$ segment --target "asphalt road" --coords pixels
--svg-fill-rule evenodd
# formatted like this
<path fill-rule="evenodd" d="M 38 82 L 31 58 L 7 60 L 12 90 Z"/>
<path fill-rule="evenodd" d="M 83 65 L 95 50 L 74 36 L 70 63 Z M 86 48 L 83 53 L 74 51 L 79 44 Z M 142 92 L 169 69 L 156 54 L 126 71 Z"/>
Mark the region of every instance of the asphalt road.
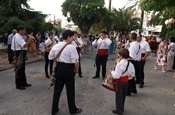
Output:
<path fill-rule="evenodd" d="M 13 69 L 8 70 L 0 72 L 0 115 L 51 115 L 51 108 L 53 92 L 53 86 L 49 91 L 47 88 L 49 84 L 49 79 L 46 78 L 44 74 L 44 62 L 40 61 L 40 62 L 33 63 L 26 66 L 26 72 L 28 83 L 32 83 L 32 86 L 23 91 L 15 89 L 14 74 Z M 145 69 L 146 76 L 145 81 L 145 86 L 143 89 L 137 88 L 138 94 L 126 98 L 124 115 L 175 115 L 175 91 L 174 93 L 175 85 L 175 80 L 172 73 L 163 73 L 159 70 L 154 70 L 155 57 L 150 57 L 147 61 Z M 95 68 L 93 67 L 93 63 L 94 53 L 89 53 L 82 56 L 82 62 L 83 78 L 76 77 L 76 103 L 77 107 L 82 108 L 83 112 L 78 115 L 113 115 L 112 110 L 115 109 L 115 93 L 107 90 L 101 86 L 102 78 L 98 79 L 91 79 L 95 74 Z M 69 115 L 68 108 L 66 93 L 64 87 L 64 91 L 62 93 L 59 106 L 60 110 L 57 115 Z M 108 69 L 112 68 L 115 61 L 109 60 L 108 63 Z"/>

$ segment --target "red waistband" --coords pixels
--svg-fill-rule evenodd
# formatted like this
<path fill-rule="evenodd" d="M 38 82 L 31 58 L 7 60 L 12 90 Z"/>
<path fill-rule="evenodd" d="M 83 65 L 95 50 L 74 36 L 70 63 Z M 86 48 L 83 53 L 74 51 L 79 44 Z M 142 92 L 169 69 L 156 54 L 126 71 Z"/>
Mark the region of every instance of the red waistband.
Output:
<path fill-rule="evenodd" d="M 128 82 L 128 76 L 122 76 L 118 79 L 116 80 L 119 82 Z"/>
<path fill-rule="evenodd" d="M 98 49 L 97 54 L 102 55 L 108 55 L 108 49 Z"/>

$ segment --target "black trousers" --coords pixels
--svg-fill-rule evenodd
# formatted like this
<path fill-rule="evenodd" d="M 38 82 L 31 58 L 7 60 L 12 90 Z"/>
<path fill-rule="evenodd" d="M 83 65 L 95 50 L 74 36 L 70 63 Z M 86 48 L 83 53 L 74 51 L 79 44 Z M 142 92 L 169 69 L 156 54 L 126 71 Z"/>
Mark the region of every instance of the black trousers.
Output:
<path fill-rule="evenodd" d="M 175 58 L 174 56 L 173 65 L 172 69 L 174 69 L 175 71 Z"/>
<path fill-rule="evenodd" d="M 136 84 L 135 77 L 134 77 L 130 80 L 129 81 L 128 87 L 127 94 L 131 94 L 131 92 L 137 92 L 136 88 Z M 128 60 L 134 65 L 135 71 L 135 75 L 137 76 L 136 78 L 137 80 L 139 76 L 139 72 L 138 61 Z"/>
<path fill-rule="evenodd" d="M 14 53 L 11 49 L 11 45 L 8 44 L 8 59 L 9 63 L 12 63 L 14 60 L 13 61 Z"/>
<path fill-rule="evenodd" d="M 23 51 L 23 62 L 22 66 L 18 71 L 18 72 L 15 77 L 15 79 L 16 87 L 20 87 L 26 85 L 27 83 L 25 71 L 25 59 L 26 53 L 27 52 Z M 15 51 L 17 58 L 18 58 L 21 52 L 22 51 Z"/>
<path fill-rule="evenodd" d="M 79 59 L 79 66 L 78 70 L 79 68 L 78 73 L 80 77 L 82 74 L 81 64 L 81 60 L 80 53 L 78 51 Z"/>
<path fill-rule="evenodd" d="M 54 91 L 52 107 L 52 113 L 55 113 L 56 109 L 57 110 L 59 102 L 60 96 L 62 92 L 64 85 L 66 85 L 66 89 L 68 102 L 69 110 L 70 113 L 74 113 L 77 109 L 75 105 L 75 80 L 74 75 L 75 77 L 74 68 L 74 64 L 58 63 L 57 63 L 55 71 L 56 81 L 55 88 L 54 86 Z"/>
<path fill-rule="evenodd" d="M 140 85 L 144 85 L 144 76 L 145 78 L 144 71 L 145 61 L 142 60 L 138 62 L 139 70 L 139 81 Z"/>
<path fill-rule="evenodd" d="M 106 75 L 106 67 L 108 56 L 109 55 L 98 55 L 97 53 L 96 58 L 96 65 L 97 69 L 96 72 L 96 76 L 99 77 L 100 75 L 100 67 L 102 64 L 102 77 L 104 78 Z"/>
<path fill-rule="evenodd" d="M 48 56 L 49 54 L 49 52 L 45 52 L 45 72 L 46 76 L 49 76 L 48 69 L 49 63 L 50 65 L 50 75 L 52 75 L 53 69 L 53 64 L 54 60 L 49 60 Z"/>
<path fill-rule="evenodd" d="M 118 87 L 118 91 L 116 93 L 116 110 L 120 111 L 118 112 L 123 112 L 124 110 L 124 105 L 127 92 L 128 85 L 127 81 L 126 83 L 122 82 L 119 82 Z"/>

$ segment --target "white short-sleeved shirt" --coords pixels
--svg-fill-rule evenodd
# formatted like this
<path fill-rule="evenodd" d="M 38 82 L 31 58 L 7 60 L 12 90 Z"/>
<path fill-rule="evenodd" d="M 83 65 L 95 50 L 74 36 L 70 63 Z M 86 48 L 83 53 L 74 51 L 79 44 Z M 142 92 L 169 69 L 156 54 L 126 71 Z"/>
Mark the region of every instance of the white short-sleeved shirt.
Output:
<path fill-rule="evenodd" d="M 59 42 L 60 42 L 60 40 L 56 34 L 54 37 L 54 41 Z"/>
<path fill-rule="evenodd" d="M 132 60 L 139 61 L 141 60 L 141 47 L 137 41 L 134 41 L 130 43 L 130 46 L 128 50 L 129 50 L 129 54 L 132 59 Z"/>
<path fill-rule="evenodd" d="M 12 32 L 8 37 L 8 39 L 7 44 L 10 45 L 12 44 L 12 40 L 14 36 L 14 34 Z"/>
<path fill-rule="evenodd" d="M 100 37 L 98 40 L 94 40 L 92 43 L 92 45 L 97 46 L 98 49 L 109 49 L 109 47 L 112 42 L 109 38 L 101 39 Z"/>
<path fill-rule="evenodd" d="M 169 52 L 168 51 L 168 56 L 175 56 L 175 43 L 171 42 L 168 46 Z"/>
<path fill-rule="evenodd" d="M 56 59 L 57 62 L 72 63 L 76 63 L 74 62 L 78 61 L 79 57 L 75 46 L 71 44 L 70 44 L 66 46 L 62 52 L 59 58 L 60 59 Z M 51 60 L 55 59 L 57 55 L 60 51 L 66 44 L 66 42 L 59 42 L 59 43 L 53 46 L 49 54 L 49 59 Z"/>
<path fill-rule="evenodd" d="M 25 50 L 25 48 L 23 48 L 26 43 L 23 37 L 24 36 L 22 36 L 18 33 L 16 33 L 12 40 L 12 44 L 11 49 L 14 51 Z"/>
<path fill-rule="evenodd" d="M 74 47 L 81 47 L 82 47 L 83 43 L 82 39 L 80 38 L 76 38 L 76 40 L 81 44 L 78 46 L 77 43 L 74 41 L 72 41 L 72 44 L 76 46 Z"/>
<path fill-rule="evenodd" d="M 128 76 L 130 80 L 131 79 L 135 76 L 135 69 L 132 63 L 130 61 L 129 64 L 127 71 L 124 73 L 123 73 L 126 69 L 128 64 L 128 60 L 124 59 L 123 59 L 118 63 L 117 64 L 114 71 L 111 71 L 111 74 L 114 79 L 118 79 L 123 76 Z"/>
<path fill-rule="evenodd" d="M 48 44 L 52 44 L 50 47 L 52 48 L 56 43 L 56 41 L 52 40 L 49 38 L 45 41 L 45 45 Z"/>
<path fill-rule="evenodd" d="M 150 46 L 148 42 L 144 40 L 141 40 L 139 43 L 141 47 L 141 53 L 151 52 L 149 51 L 151 51 Z"/>

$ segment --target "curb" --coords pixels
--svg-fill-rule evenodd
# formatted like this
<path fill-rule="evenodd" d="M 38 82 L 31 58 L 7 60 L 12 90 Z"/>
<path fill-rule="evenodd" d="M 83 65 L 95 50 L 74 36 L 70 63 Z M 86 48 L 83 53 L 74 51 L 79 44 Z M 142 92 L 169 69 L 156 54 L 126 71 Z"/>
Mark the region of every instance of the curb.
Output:
<path fill-rule="evenodd" d="M 37 59 L 37 60 L 26 62 L 26 65 L 29 64 L 37 62 L 43 60 L 41 59 Z M 11 66 L 4 68 L 0 69 L 0 72 L 10 69 L 15 68 L 12 66 Z"/>

